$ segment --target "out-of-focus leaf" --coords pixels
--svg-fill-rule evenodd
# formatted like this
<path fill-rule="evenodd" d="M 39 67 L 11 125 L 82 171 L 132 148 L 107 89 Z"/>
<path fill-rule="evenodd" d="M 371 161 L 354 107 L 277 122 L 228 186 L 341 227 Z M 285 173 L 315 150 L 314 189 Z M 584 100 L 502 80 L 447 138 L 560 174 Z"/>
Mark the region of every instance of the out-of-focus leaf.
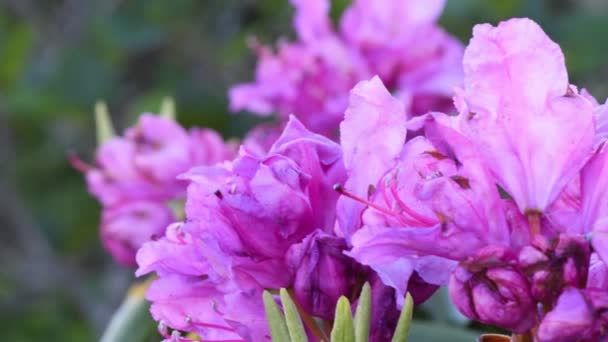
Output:
<path fill-rule="evenodd" d="M 2 59 L 2 63 L 0 63 L 0 86 L 4 87 L 9 86 L 16 82 L 17 79 L 22 72 L 28 61 L 28 53 L 31 48 L 34 35 L 31 27 L 24 24 L 14 26 L 10 33 L 2 37 L 3 39 L 2 47 L 0 49 L 0 58 Z"/>
<path fill-rule="evenodd" d="M 162 101 L 160 109 L 159 115 L 167 119 L 174 120 L 176 119 L 176 105 L 174 99 L 171 97 L 165 97 Z"/>
<path fill-rule="evenodd" d="M 289 293 L 283 287 L 280 291 L 280 295 L 286 320 L 286 324 L 289 332 L 290 340 L 293 342 L 307 342 L 307 336 L 304 329 L 303 324 L 294 302 L 293 301 Z"/>
<path fill-rule="evenodd" d="M 408 340 L 408 336 L 413 313 L 413 299 L 409 292 L 406 295 L 405 301 L 392 339 L 392 342 L 405 342 Z"/>
<path fill-rule="evenodd" d="M 480 334 L 460 328 L 456 328 L 445 324 L 422 321 L 413 321 L 411 324 L 411 329 L 409 338 L 413 341 L 439 341 L 462 342 L 475 342 L 479 335 Z"/>
<path fill-rule="evenodd" d="M 354 324 L 355 334 L 355 342 L 367 342 L 369 339 L 370 324 L 371 312 L 371 289 L 369 283 L 366 282 L 363 287 L 359 299 L 356 311 Z"/>
<path fill-rule="evenodd" d="M 349 301 L 345 296 L 341 296 L 338 301 L 336 308 L 334 324 L 331 334 L 331 342 L 351 342 L 355 341 L 355 334 L 353 324 L 353 320 Z"/>
<path fill-rule="evenodd" d="M 471 321 L 457 310 L 449 297 L 448 291 L 446 287 L 442 287 L 428 300 L 420 306 L 426 312 L 430 313 L 431 317 L 435 320 L 446 323 L 462 326 L 467 324 Z"/>
<path fill-rule="evenodd" d="M 99 342 L 113 342 L 124 341 L 137 342 L 142 341 L 154 332 L 154 325 L 149 313 L 149 304 L 145 299 L 145 292 L 147 289 L 150 281 L 143 283 L 134 285 L 129 291 L 126 298 L 118 309 L 114 314 L 106 330 L 102 336 Z"/>
<path fill-rule="evenodd" d="M 271 336 L 273 341 L 290 341 L 289 332 L 284 317 L 277 305 L 272 295 L 268 291 L 264 291 L 263 295 L 263 299 L 266 316 L 270 328 Z"/>
<path fill-rule="evenodd" d="M 97 135 L 97 141 L 98 145 L 102 145 L 102 144 L 110 139 L 115 136 L 115 131 L 113 127 L 107 106 L 104 102 L 100 101 L 95 104 L 95 120 Z"/>

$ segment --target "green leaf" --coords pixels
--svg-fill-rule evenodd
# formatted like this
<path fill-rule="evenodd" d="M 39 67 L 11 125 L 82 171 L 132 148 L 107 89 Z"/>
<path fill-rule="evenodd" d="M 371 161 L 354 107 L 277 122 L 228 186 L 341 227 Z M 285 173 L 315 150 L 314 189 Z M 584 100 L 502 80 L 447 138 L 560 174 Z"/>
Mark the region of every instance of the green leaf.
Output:
<path fill-rule="evenodd" d="M 174 99 L 171 97 L 165 97 L 162 101 L 160 111 L 160 116 L 167 119 L 174 120 L 176 119 L 176 107 Z"/>
<path fill-rule="evenodd" d="M 331 334 L 331 342 L 354 342 L 355 340 L 353 322 L 350 304 L 347 298 L 342 295 L 337 302 L 334 324 Z"/>
<path fill-rule="evenodd" d="M 132 286 L 123 302 L 114 314 L 100 340 L 100 342 L 133 341 L 133 342 L 144 341 L 151 336 L 155 329 L 155 327 L 149 313 L 149 304 L 145 299 L 145 293 L 150 281 Z"/>
<path fill-rule="evenodd" d="M 267 320 L 270 328 L 271 336 L 273 341 L 289 341 L 290 339 L 288 329 L 284 317 L 276 303 L 273 297 L 268 291 L 264 291 L 263 296 L 264 308 L 265 308 Z"/>
<path fill-rule="evenodd" d="M 111 120 L 107 106 L 103 101 L 98 101 L 95 105 L 95 119 L 98 145 L 102 144 L 110 139 L 115 136 L 115 132 Z"/>
<path fill-rule="evenodd" d="M 426 312 L 428 312 L 433 320 L 453 325 L 464 326 L 468 324 L 470 320 L 457 310 L 450 298 L 447 287 L 441 287 L 430 299 L 426 301 L 420 306 L 417 307 L 422 309 Z"/>
<path fill-rule="evenodd" d="M 304 329 L 302 321 L 295 305 L 286 289 L 282 288 L 280 290 L 280 295 L 286 320 L 286 324 L 288 329 L 291 342 L 307 342 L 307 336 Z"/>
<path fill-rule="evenodd" d="M 392 342 L 405 342 L 408 340 L 408 336 L 413 313 L 413 299 L 409 292 L 406 295 L 405 302 L 401 312 L 395 332 L 392 339 Z"/>
<path fill-rule="evenodd" d="M 414 341 L 439 341 L 462 342 L 469 342 L 476 341 L 479 336 L 479 333 L 464 329 L 454 327 L 440 323 L 424 321 L 413 321 L 411 327 L 410 338 Z"/>
<path fill-rule="evenodd" d="M 370 327 L 371 309 L 371 289 L 369 283 L 366 282 L 363 287 L 359 299 L 356 311 L 354 324 L 355 334 L 355 342 L 368 342 L 369 338 Z"/>

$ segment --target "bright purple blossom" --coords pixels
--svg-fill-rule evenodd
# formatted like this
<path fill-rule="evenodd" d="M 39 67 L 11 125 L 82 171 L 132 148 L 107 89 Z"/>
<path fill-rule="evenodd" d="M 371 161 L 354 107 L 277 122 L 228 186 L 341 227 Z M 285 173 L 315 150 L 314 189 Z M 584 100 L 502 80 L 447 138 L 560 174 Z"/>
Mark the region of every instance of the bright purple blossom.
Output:
<path fill-rule="evenodd" d="M 496 28 L 488 24 L 475 26 L 470 44 L 466 49 L 463 62 L 465 74 L 464 89 L 457 94 L 456 103 L 460 113 L 460 127 L 475 145 L 499 184 L 512 196 L 522 212 L 542 212 L 553 202 L 586 162 L 594 146 L 595 132 L 593 106 L 585 97 L 578 94 L 576 88 L 569 84 L 564 58 L 559 46 L 548 37 L 537 24 L 528 19 L 513 19 L 500 23 Z"/>
<path fill-rule="evenodd" d="M 598 341 L 605 341 L 608 337 L 606 332 L 608 327 L 608 292 L 605 290 L 598 290 L 590 289 L 582 290 L 574 288 L 569 288 L 564 291 L 557 302 L 557 304 L 543 319 L 539 326 L 537 334 L 537 338 L 539 342 L 551 342 L 556 341 L 560 342 L 579 341 L 585 342 Z"/>
<path fill-rule="evenodd" d="M 329 0 L 291 0 L 296 10 L 294 24 L 299 40 L 295 42 L 280 42 L 275 53 L 266 48 L 255 46 L 259 59 L 254 82 L 235 86 L 230 90 L 231 106 L 234 111 L 245 109 L 260 115 L 278 114 L 281 122 L 286 122 L 289 115 L 293 114 L 312 130 L 334 138 L 348 101 L 348 91 L 359 81 L 378 74 L 391 90 L 399 93 L 399 97 L 408 104 L 404 115 L 421 114 L 431 110 L 449 110 L 453 107 L 449 99 L 453 88 L 461 83 L 462 73 L 460 62 L 462 55 L 462 45 L 436 25 L 436 21 L 444 6 L 444 1 L 433 1 L 430 5 L 427 1 L 413 0 L 354 1 L 341 18 L 338 30 L 333 30 L 329 15 Z"/>
<path fill-rule="evenodd" d="M 352 94 L 352 100 L 341 128 L 345 133 L 342 138 L 349 177 L 344 187 L 348 195 L 340 199 L 339 213 L 342 231 L 348 237 L 363 224 L 364 228 L 356 233 L 352 241 L 354 248 L 351 255 L 360 262 L 376 270 L 384 282 L 395 287 L 403 295 L 409 274 L 415 271 L 428 282 L 438 285 L 446 283 L 455 261 L 467 257 L 477 248 L 494 243 L 507 244 L 509 239 L 509 222 L 501 211 L 506 205 L 499 197 L 495 186 L 487 181 L 487 172 L 465 139 L 445 124 L 437 122 L 437 134 L 449 137 L 457 149 L 457 156 L 450 157 L 445 145 L 446 138 L 435 143 L 420 136 L 405 143 L 407 122 L 399 113 L 398 101 L 391 98 L 378 79 L 360 83 Z M 379 128 L 379 136 L 365 132 Z M 357 202 L 352 199 L 353 194 L 361 199 Z M 375 118 L 379 118 L 366 121 L 365 116 Z M 459 168 L 456 158 L 464 165 Z M 418 252 L 407 253 L 408 248 Z"/>
<path fill-rule="evenodd" d="M 338 209 L 341 231 L 354 246 L 348 254 L 376 271 L 384 283 L 404 293 L 403 280 L 415 272 L 430 284 L 446 284 L 448 277 L 451 296 L 459 309 L 469 318 L 520 333 L 527 333 L 543 315 L 549 314 L 565 289 L 601 286 L 606 268 L 596 262 L 590 270 L 591 249 L 585 234 L 592 232 L 594 250 L 601 258 L 606 249 L 602 244 L 603 195 L 601 186 L 604 161 L 600 131 L 596 132 L 593 101 L 568 83 L 562 52 L 536 24 L 526 19 L 513 19 L 495 26 L 478 25 L 464 58 L 465 74 L 464 90 L 459 90 L 455 99 L 460 113 L 457 117 L 434 113 L 408 121 L 400 116 L 401 109 L 378 80 L 363 82 L 355 88 L 341 130 L 348 177 Z M 419 135 L 406 140 L 406 131 L 415 129 Z"/>
<path fill-rule="evenodd" d="M 164 290 L 153 290 L 148 294 L 154 318 L 172 328 L 196 333 L 211 339 L 229 339 L 235 334 L 247 341 L 263 341 L 269 338 L 266 325 L 260 323 L 262 303 L 261 291 L 265 289 L 293 288 L 297 299 L 310 315 L 332 320 L 337 299 L 342 295 L 353 297 L 363 281 L 370 278 L 375 284 L 375 312 L 379 315 L 387 314 L 386 319 L 379 320 L 372 325 L 377 342 L 395 326 L 398 315 L 394 291 L 380 282 L 372 271 L 343 254 L 349 246 L 344 238 L 335 234 L 337 193 L 333 188 L 334 184 L 344 182 L 346 176 L 340 146 L 327 138 L 310 132 L 294 117 L 264 157 L 250 153 L 245 146 L 233 161 L 211 166 L 193 168 L 179 178 L 189 181 L 185 223 L 171 225 L 163 238 L 148 242 L 138 252 L 139 275 L 155 272 L 159 277 L 158 286 L 169 286 Z M 417 300 L 425 300 L 436 288 L 412 277 L 412 287 L 423 289 L 416 293 Z M 189 286 L 194 289 L 185 289 L 181 286 Z"/>
<path fill-rule="evenodd" d="M 169 327 L 227 339 L 233 333 L 248 341 L 260 341 L 269 339 L 267 328 L 263 316 L 261 291 L 266 288 L 275 289 L 291 286 L 297 270 L 286 261 L 289 248 L 299 243 L 315 230 L 332 233 L 335 220 L 335 205 L 338 195 L 332 190 L 332 185 L 345 179 L 340 146 L 326 138 L 309 132 L 294 118 L 266 155 L 260 158 L 243 149 L 235 160 L 214 166 L 194 168 L 180 178 L 189 181 L 186 211 L 187 224 L 175 224 L 163 239 L 146 243 L 138 253 L 139 275 L 156 272 L 161 283 L 174 278 L 184 282 L 200 283 L 201 288 L 216 292 L 193 294 L 201 297 L 203 308 L 196 303 L 168 301 L 152 292 L 149 296 L 153 303 L 154 319 L 165 322 Z M 188 290 L 170 289 L 177 296 L 189 297 Z M 208 298 L 219 298 L 217 302 L 204 302 Z M 219 328 L 214 322 L 220 322 Z"/>

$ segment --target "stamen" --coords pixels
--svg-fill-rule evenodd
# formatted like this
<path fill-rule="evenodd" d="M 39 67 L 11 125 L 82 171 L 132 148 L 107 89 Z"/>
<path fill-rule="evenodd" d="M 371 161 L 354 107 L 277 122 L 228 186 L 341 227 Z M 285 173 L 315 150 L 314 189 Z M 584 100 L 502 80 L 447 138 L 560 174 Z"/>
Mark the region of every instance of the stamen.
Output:
<path fill-rule="evenodd" d="M 183 340 L 179 331 L 175 330 L 174 330 L 171 335 L 171 337 L 170 341 L 175 342 L 183 342 Z"/>
<path fill-rule="evenodd" d="M 344 189 L 342 185 L 337 183 L 333 187 L 334 190 L 344 196 L 366 205 L 390 216 L 395 216 L 395 213 L 394 213 L 389 210 L 385 208 L 383 208 L 370 201 L 349 192 Z"/>
<path fill-rule="evenodd" d="M 67 158 L 69 162 L 72 166 L 75 169 L 81 172 L 85 173 L 93 170 L 97 168 L 83 161 L 73 152 L 68 152 Z"/>
<path fill-rule="evenodd" d="M 214 190 L 214 194 L 218 199 L 222 200 L 223 199 L 223 195 L 221 191 L 219 189 L 215 191 Z"/>
<path fill-rule="evenodd" d="M 390 189 L 392 195 L 399 205 L 402 210 L 419 223 L 427 226 L 432 225 L 435 223 L 433 220 L 418 213 L 409 207 L 406 203 L 402 201 L 397 191 L 396 186 L 391 186 Z"/>
<path fill-rule="evenodd" d="M 162 336 L 165 338 L 169 338 L 168 327 L 164 321 L 162 319 L 158 324 L 157 330 L 161 336 Z"/>

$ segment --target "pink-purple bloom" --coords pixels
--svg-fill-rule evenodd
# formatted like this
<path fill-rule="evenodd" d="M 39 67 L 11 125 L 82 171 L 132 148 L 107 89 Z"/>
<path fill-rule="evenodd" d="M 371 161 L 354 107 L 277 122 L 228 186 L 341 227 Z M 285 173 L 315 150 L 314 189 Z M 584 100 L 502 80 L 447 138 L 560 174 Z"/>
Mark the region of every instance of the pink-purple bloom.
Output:
<path fill-rule="evenodd" d="M 340 228 L 353 244 L 350 256 L 377 271 L 383 282 L 403 293 L 403 277 L 415 271 L 427 282 L 439 285 L 449 283 L 450 293 L 457 307 L 469 318 L 527 335 L 545 315 L 537 338 L 542 341 L 559 335 L 558 316 L 567 306 L 569 289 L 583 289 L 604 284 L 606 268 L 596 257 L 594 267 L 590 266 L 593 251 L 602 257 L 606 253 L 602 228 L 603 210 L 602 174 L 605 162 L 601 130 L 596 130 L 595 120 L 602 112 L 587 94 L 569 84 L 563 56 L 558 46 L 549 39 L 537 24 L 527 19 L 512 19 L 496 26 L 478 25 L 464 55 L 464 88 L 456 91 L 457 116 L 434 113 L 410 121 L 396 113 L 403 111 L 377 79 L 362 83 L 355 88 L 341 129 L 348 176 L 339 206 Z M 595 313 L 586 315 L 583 336 L 597 337 L 598 327 L 604 324 Z M 407 137 L 410 130 L 422 129 L 422 135 Z M 588 240 L 590 235 L 593 243 L 592 250 Z"/>
<path fill-rule="evenodd" d="M 138 265 L 137 276 L 156 274 L 147 294 L 153 316 L 167 341 L 190 341 L 181 333 L 194 333 L 206 341 L 268 341 L 270 337 L 262 302 L 262 291 L 288 288 L 303 313 L 331 323 L 340 296 L 355 300 L 364 281 L 372 287 L 371 342 L 391 339 L 406 292 L 419 304 L 445 285 L 454 304 L 467 318 L 514 332 L 514 340 L 555 341 L 608 341 L 608 146 L 608 104 L 601 105 L 587 92 L 570 85 L 562 51 L 531 19 L 512 19 L 495 25 L 476 25 L 466 51 L 436 24 L 445 1 L 354 0 L 333 28 L 327 0 L 292 0 L 297 42 L 281 42 L 276 52 L 256 45 L 260 57 L 255 82 L 231 89 L 231 105 L 234 110 L 246 109 L 261 115 L 278 114 L 281 121 L 257 126 L 245 137 L 237 155 L 215 132 L 203 129 L 184 130 L 175 121 L 147 114 L 122 137 L 112 138 L 98 149 L 95 166 L 85 168 L 89 189 L 103 205 L 101 234 L 104 245 L 121 264 Z M 170 210 L 175 203 L 185 200 L 184 218 Z M 458 113 L 451 113 L 450 95 Z"/>
<path fill-rule="evenodd" d="M 176 219 L 170 202 L 184 200 L 186 192 L 186 182 L 176 177 L 196 165 L 209 165 L 231 158 L 235 150 L 225 143 L 217 133 L 209 129 L 195 128 L 187 131 L 173 120 L 150 114 L 142 114 L 136 125 L 128 129 L 122 137 L 114 137 L 100 146 L 96 154 L 95 165 L 84 169 L 89 190 L 100 202 L 103 207 L 101 227 L 101 236 L 103 244 L 119 263 L 130 266 L 135 266 L 135 254 L 143 243 L 153 238 L 163 236 L 166 226 Z"/>
<path fill-rule="evenodd" d="M 334 190 L 334 184 L 344 183 L 346 177 L 341 146 L 324 136 L 310 132 L 293 116 L 266 155 L 261 156 L 243 147 L 234 160 L 211 166 L 196 167 L 179 177 L 189 182 L 185 223 L 171 224 L 164 237 L 145 243 L 137 254 L 138 276 L 154 272 L 160 277 L 153 285 L 148 296 L 152 303 L 153 318 L 171 328 L 195 333 L 207 339 L 229 339 L 236 335 L 247 341 L 260 341 L 269 339 L 268 328 L 254 319 L 262 310 L 262 290 L 267 289 L 292 288 L 295 297 L 307 314 L 329 320 L 333 319 L 336 303 L 340 295 L 355 299 L 365 279 L 373 283 L 375 321 L 372 325 L 372 341 L 382 341 L 395 327 L 398 315 L 395 291 L 381 282 L 375 272 L 345 255 L 349 245 L 344 237 L 336 233 L 337 217 L 336 204 L 340 194 Z M 412 294 L 417 302 L 422 302 L 437 289 L 415 275 L 411 279 L 405 278 L 404 288 L 409 283 Z M 175 284 L 175 288 L 159 290 L 165 284 Z M 181 290 L 186 285 L 196 290 Z M 187 298 L 200 298 L 190 303 Z"/>
<path fill-rule="evenodd" d="M 298 298 L 310 298 L 302 303 L 313 314 L 331 318 L 336 298 L 352 291 L 356 277 L 349 272 L 358 267 L 354 261 L 341 253 L 347 246 L 345 241 L 332 233 L 336 221 L 335 204 L 339 195 L 333 189 L 333 184 L 344 181 L 345 175 L 340 146 L 325 137 L 309 132 L 297 119 L 292 118 L 279 138 L 264 156 L 253 154 L 242 148 L 237 158 L 230 162 L 194 168 L 179 178 L 189 181 L 185 223 L 172 226 L 165 237 L 145 244 L 138 253 L 138 275 L 154 272 L 160 277 L 154 284 L 176 282 L 177 289 L 170 289 L 177 298 L 193 296 L 202 300 L 189 302 L 173 302 L 162 292 L 151 289 L 148 298 L 153 302 L 152 311 L 154 318 L 172 328 L 196 333 L 207 339 L 228 339 L 237 336 L 247 341 L 261 341 L 270 338 L 265 324 L 256 324 L 255 318 L 263 317 L 261 290 L 293 287 Z M 329 288 L 311 288 L 307 286 L 316 277 L 323 279 L 336 275 L 353 278 L 340 285 L 339 279 Z M 192 293 L 178 288 L 187 284 L 197 284 L 198 293 Z"/>
<path fill-rule="evenodd" d="M 462 56 L 462 45 L 438 26 L 436 22 L 444 6 L 444 1 L 396 0 L 371 1 L 355 0 L 345 11 L 336 29 L 332 25 L 329 15 L 330 2 L 326 0 L 315 0 L 311 1 L 291 0 L 295 10 L 294 26 L 299 40 L 293 42 L 280 41 L 276 53 L 265 47 L 255 46 L 259 59 L 254 82 L 235 86 L 230 92 L 232 110 L 247 110 L 260 115 L 278 114 L 281 122 L 286 122 L 289 115 L 293 114 L 313 131 L 335 138 L 348 101 L 348 91 L 359 81 L 378 74 L 391 90 L 395 91 L 407 105 L 405 115 L 421 114 L 431 110 L 450 110 L 452 88 L 460 84 L 462 76 L 460 61 Z"/>
<path fill-rule="evenodd" d="M 593 150 L 595 133 L 593 104 L 568 83 L 568 77 L 563 55 L 558 45 L 551 40 L 536 23 L 527 19 L 512 19 L 493 27 L 488 24 L 478 25 L 473 29 L 473 37 L 465 52 L 463 62 L 465 73 L 464 88 L 458 92 L 455 101 L 460 113 L 460 128 L 473 142 L 498 182 L 513 198 L 522 212 L 543 212 L 553 202 L 586 162 Z"/>
<path fill-rule="evenodd" d="M 608 292 L 604 289 L 590 289 L 582 290 L 574 288 L 569 288 L 563 292 L 560 296 L 554 309 L 545 316 L 539 326 L 537 336 L 539 342 L 551 342 L 556 341 L 560 342 L 577 341 L 589 342 L 594 341 L 605 341 L 608 337 L 606 329 L 608 326 L 608 318 L 607 314 L 608 304 Z"/>

